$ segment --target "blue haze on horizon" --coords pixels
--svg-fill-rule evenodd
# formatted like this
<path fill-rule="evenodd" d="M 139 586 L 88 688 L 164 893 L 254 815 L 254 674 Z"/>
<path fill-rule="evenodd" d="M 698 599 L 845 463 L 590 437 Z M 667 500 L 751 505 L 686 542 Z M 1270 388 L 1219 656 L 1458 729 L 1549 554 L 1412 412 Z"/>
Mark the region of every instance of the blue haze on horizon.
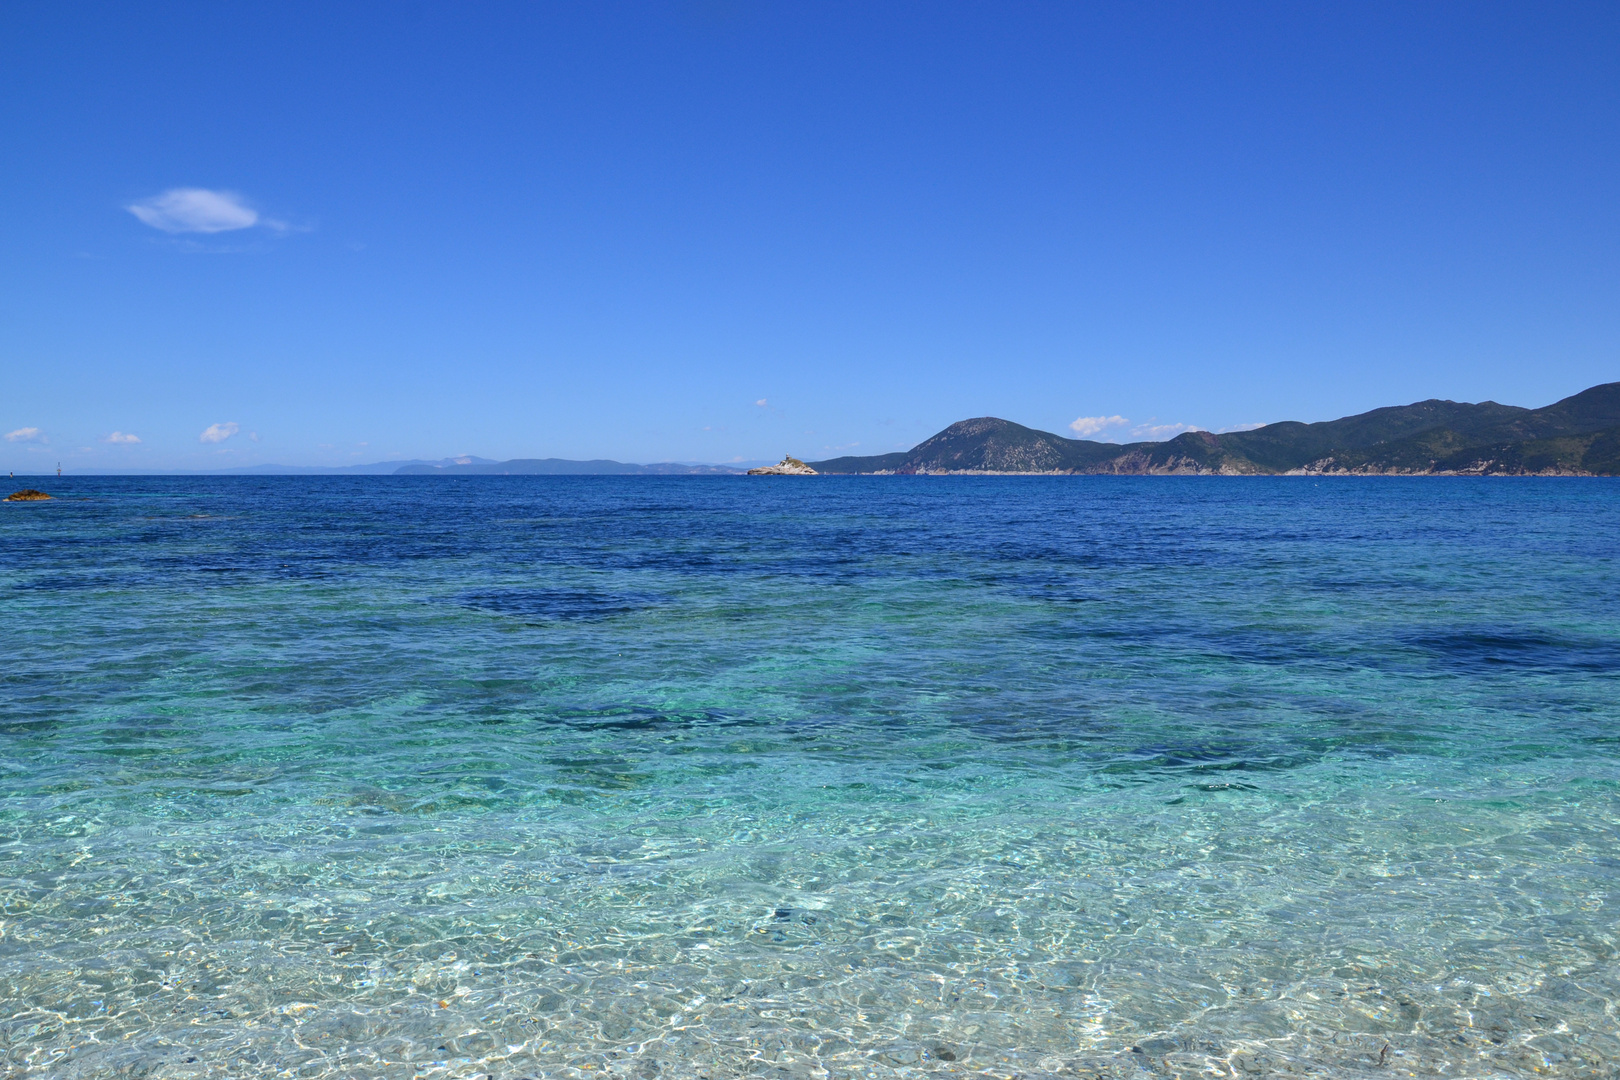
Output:
<path fill-rule="evenodd" d="M 0 17 L 0 469 L 204 468 L 261 463 L 337 464 L 459 455 L 721 461 L 901 450 L 960 418 L 991 414 L 1049 430 L 1117 439 L 1342 415 L 1434 396 L 1540 406 L 1620 373 L 1620 7 L 1602 4 L 764 4 L 698 1 L 657 5 L 7 4 Z"/>

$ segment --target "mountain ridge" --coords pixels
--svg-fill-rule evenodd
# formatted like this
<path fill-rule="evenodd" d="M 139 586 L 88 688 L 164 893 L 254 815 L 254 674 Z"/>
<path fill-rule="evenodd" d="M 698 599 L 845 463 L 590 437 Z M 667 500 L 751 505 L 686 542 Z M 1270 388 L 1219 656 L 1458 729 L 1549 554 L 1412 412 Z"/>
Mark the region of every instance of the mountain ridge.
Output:
<path fill-rule="evenodd" d="M 513 459 L 503 462 L 480 461 L 471 463 L 427 464 L 407 464 L 395 470 L 393 475 L 740 475 L 743 470 L 727 466 L 713 465 L 696 465 L 667 462 L 646 465 L 620 462 L 608 459 L 579 460 L 555 458 Z"/>
<path fill-rule="evenodd" d="M 819 473 L 848 474 L 1046 473 L 1061 474 L 1176 475 L 1620 475 L 1620 382 L 1601 384 L 1541 408 L 1432 399 L 1315 423 L 1283 421 L 1248 431 L 1220 434 L 1191 430 L 1165 442 L 1105 443 L 1064 437 L 994 417 L 980 417 L 956 422 L 908 451 L 865 457 L 849 456 L 807 463 Z"/>
<path fill-rule="evenodd" d="M 267 464 L 206 470 L 119 469 L 93 470 L 72 470 L 74 475 L 233 476 L 481 475 L 743 475 L 744 468 L 722 465 L 665 462 L 643 465 L 605 459 L 579 460 L 557 458 L 497 460 L 466 455 L 432 461 L 419 459 L 340 466 L 294 466 Z"/>

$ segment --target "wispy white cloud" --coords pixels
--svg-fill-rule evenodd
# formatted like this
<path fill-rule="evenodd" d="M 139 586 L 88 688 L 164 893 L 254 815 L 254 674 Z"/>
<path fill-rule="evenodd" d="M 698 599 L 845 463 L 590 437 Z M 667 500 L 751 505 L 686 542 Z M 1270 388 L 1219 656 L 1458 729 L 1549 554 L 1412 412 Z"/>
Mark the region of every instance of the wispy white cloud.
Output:
<path fill-rule="evenodd" d="M 1158 424 L 1151 422 L 1133 428 L 1130 434 L 1134 438 L 1146 441 L 1165 441 L 1185 432 L 1203 430 L 1196 425 L 1178 423 Z"/>
<path fill-rule="evenodd" d="M 762 398 L 755 401 L 754 404 L 759 407 L 768 407 L 768 399 Z"/>
<path fill-rule="evenodd" d="M 4 437 L 7 442 L 45 442 L 42 431 L 37 427 L 24 427 L 7 433 Z"/>
<path fill-rule="evenodd" d="M 125 207 L 143 223 L 168 233 L 196 233 L 211 234 L 250 228 L 258 224 L 280 230 L 285 228 L 284 224 L 263 218 L 235 192 L 193 188 L 175 188 Z"/>
<path fill-rule="evenodd" d="M 1258 429 L 1267 425 L 1263 423 L 1256 422 L 1231 425 L 1218 429 L 1218 433 L 1226 433 L 1250 431 Z"/>
<path fill-rule="evenodd" d="M 1069 426 L 1075 433 L 1083 438 L 1098 435 L 1112 428 L 1127 426 L 1131 422 L 1122 416 L 1112 416 L 1080 417 L 1073 421 Z"/>
<path fill-rule="evenodd" d="M 133 434 L 115 431 L 105 437 L 104 441 L 113 444 L 137 444 L 142 441 L 138 436 Z"/>
<path fill-rule="evenodd" d="M 220 443 L 237 434 L 240 428 L 237 422 L 213 423 L 201 433 L 199 438 L 202 443 Z"/>

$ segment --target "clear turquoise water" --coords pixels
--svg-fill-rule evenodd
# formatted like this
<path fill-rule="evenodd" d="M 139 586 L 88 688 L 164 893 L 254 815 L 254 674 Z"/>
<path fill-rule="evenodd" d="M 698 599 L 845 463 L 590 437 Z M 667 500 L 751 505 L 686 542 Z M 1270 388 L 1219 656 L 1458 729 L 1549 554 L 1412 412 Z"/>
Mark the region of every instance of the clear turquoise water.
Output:
<path fill-rule="evenodd" d="M 490 478 L 52 479 L 57 502 L 0 506 L 0 1046 L 4 1077 L 890 1077 L 936 1075 L 1614 1076 L 1620 1058 L 1620 896 L 1620 485 L 1610 481 L 1029 478 Z"/>

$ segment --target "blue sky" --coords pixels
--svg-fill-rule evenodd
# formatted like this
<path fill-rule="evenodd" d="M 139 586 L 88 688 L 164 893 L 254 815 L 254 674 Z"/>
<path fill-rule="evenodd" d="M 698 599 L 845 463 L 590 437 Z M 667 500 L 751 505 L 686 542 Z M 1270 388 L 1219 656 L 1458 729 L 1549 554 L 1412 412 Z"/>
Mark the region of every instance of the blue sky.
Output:
<path fill-rule="evenodd" d="M 1620 11 L 1614 4 L 790 4 L 689 0 L 666 4 L 5 4 L 0 26 L 0 468 L 201 468 L 259 463 L 334 464 L 455 454 L 709 461 L 881 452 L 908 447 L 954 420 L 988 413 L 1049 430 L 1113 437 L 1335 416 L 1432 396 L 1538 405 L 1620 375 Z"/>

